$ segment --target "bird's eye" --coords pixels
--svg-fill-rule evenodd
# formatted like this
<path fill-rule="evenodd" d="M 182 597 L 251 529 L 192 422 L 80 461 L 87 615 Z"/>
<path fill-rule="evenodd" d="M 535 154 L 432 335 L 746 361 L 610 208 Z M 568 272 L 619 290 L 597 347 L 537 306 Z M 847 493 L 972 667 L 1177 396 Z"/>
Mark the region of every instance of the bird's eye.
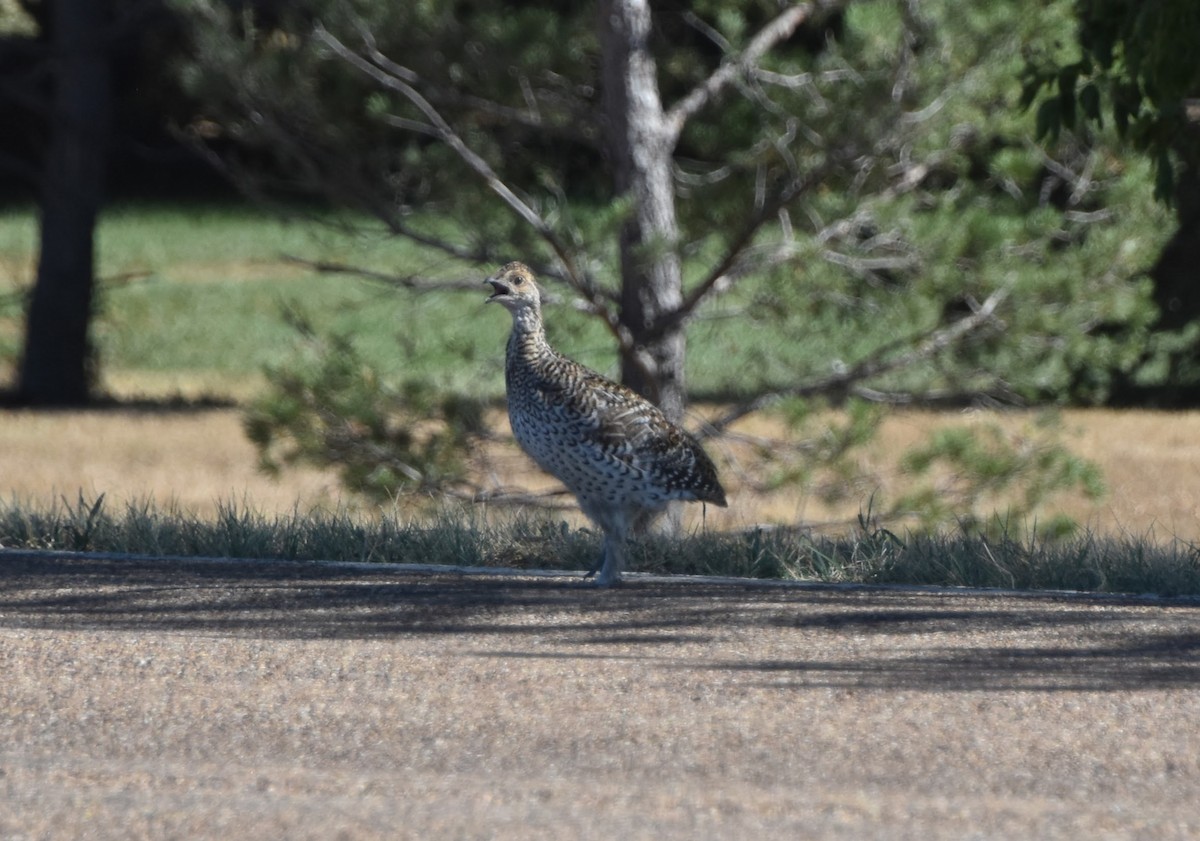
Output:
<path fill-rule="evenodd" d="M 523 284 L 525 280 L 524 276 L 517 274 L 514 278 L 514 285 L 518 286 Z"/>

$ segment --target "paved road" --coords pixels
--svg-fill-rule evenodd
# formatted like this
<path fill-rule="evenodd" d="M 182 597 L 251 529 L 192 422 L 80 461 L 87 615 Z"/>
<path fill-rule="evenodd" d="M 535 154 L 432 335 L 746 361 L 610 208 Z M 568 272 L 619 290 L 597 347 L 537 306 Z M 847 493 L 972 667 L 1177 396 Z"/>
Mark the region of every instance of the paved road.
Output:
<path fill-rule="evenodd" d="M 561 578 L 462 576 L 326 565 L 112 560 L 5 554 L 0 562 L 0 839 L 714 838 L 951 839 L 978 838 L 1200 838 L 1200 607 L 1117 600 L 640 581 L 614 592 L 585 591 Z"/>

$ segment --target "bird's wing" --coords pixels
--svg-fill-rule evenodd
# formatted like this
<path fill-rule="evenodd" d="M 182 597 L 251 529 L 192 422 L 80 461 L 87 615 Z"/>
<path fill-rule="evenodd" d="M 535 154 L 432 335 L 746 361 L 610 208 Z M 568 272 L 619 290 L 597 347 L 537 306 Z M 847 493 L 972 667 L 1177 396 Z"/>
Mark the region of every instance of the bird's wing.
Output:
<path fill-rule="evenodd" d="M 563 428 L 573 429 L 580 439 L 599 446 L 610 457 L 650 476 L 661 487 L 695 494 L 695 498 L 725 505 L 725 493 L 716 474 L 716 467 L 696 439 L 666 418 L 660 409 L 633 390 L 613 381 L 557 353 L 548 369 L 539 371 L 535 387 L 548 408 L 557 414 Z"/>
<path fill-rule="evenodd" d="M 724 492 L 720 485 L 715 466 L 698 442 L 683 429 L 669 421 L 660 409 L 633 391 L 563 357 L 572 368 L 570 376 L 579 387 L 569 388 L 557 387 L 544 393 L 547 399 L 576 421 L 575 429 L 585 443 L 592 443 L 605 451 L 609 456 L 650 475 L 656 483 L 672 490 L 693 490 L 698 498 L 725 505 Z"/>

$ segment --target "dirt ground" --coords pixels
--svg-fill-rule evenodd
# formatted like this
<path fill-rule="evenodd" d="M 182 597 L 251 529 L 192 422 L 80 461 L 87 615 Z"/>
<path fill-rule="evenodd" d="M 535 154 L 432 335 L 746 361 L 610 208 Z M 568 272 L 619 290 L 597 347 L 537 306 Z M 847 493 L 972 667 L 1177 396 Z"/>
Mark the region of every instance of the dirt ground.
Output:
<path fill-rule="evenodd" d="M 73 503 L 81 491 L 89 500 L 104 492 L 115 511 L 126 501 L 145 498 L 210 515 L 219 501 L 244 502 L 265 513 L 335 507 L 350 502 L 341 497 L 336 476 L 312 470 L 288 470 L 279 482 L 256 471 L 256 454 L 241 428 L 241 413 L 234 408 L 203 411 L 105 411 L 49 413 L 9 412 L 0 426 L 0 493 L 45 502 L 65 497 Z M 1200 541 L 1200 412 L 1069 410 L 1061 415 L 1071 450 L 1100 464 L 1109 490 L 1099 503 L 1075 497 L 1063 500 L 1061 509 L 1094 531 Z M 722 449 L 712 448 L 721 462 L 732 505 L 727 509 L 707 508 L 705 523 L 711 529 L 741 529 L 762 523 L 852 523 L 873 488 L 839 508 L 826 507 L 812 496 L 791 490 L 769 495 L 748 493 L 738 475 L 740 464 Z M 1020 413 L 938 413 L 911 411 L 891 415 L 865 459 L 886 476 L 897 456 L 936 425 L 999 422 L 1017 430 L 1029 417 Z M 498 460 L 502 483 L 535 487 L 548 484 L 525 457 L 513 451 Z M 699 507 L 690 505 L 692 518 L 700 518 Z M 891 480 L 903 487 L 903 476 Z"/>
<path fill-rule="evenodd" d="M 0 552 L 0 832 L 4 839 L 469 838 L 1187 839 L 1200 834 L 1200 607 L 1191 604 L 1080 597 L 831 588 L 638 578 L 615 592 L 588 590 L 563 577 L 429 574 L 390 567 L 218 562 L 138 562 L 11 553 Z"/>

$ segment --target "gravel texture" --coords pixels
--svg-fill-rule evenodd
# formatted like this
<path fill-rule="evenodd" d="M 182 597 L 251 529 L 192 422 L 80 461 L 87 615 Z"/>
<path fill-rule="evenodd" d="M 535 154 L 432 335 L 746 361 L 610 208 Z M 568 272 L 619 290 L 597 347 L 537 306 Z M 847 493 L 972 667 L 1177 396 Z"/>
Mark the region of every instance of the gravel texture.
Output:
<path fill-rule="evenodd" d="M 853 839 L 1196 838 L 1200 827 L 1200 608 L 1187 604 L 1099 598 L 788 586 L 636 578 L 611 593 L 581 587 L 568 577 L 457 575 L 341 565 L 119 560 L 8 552 L 0 560 L 0 839 L 807 838 Z"/>

